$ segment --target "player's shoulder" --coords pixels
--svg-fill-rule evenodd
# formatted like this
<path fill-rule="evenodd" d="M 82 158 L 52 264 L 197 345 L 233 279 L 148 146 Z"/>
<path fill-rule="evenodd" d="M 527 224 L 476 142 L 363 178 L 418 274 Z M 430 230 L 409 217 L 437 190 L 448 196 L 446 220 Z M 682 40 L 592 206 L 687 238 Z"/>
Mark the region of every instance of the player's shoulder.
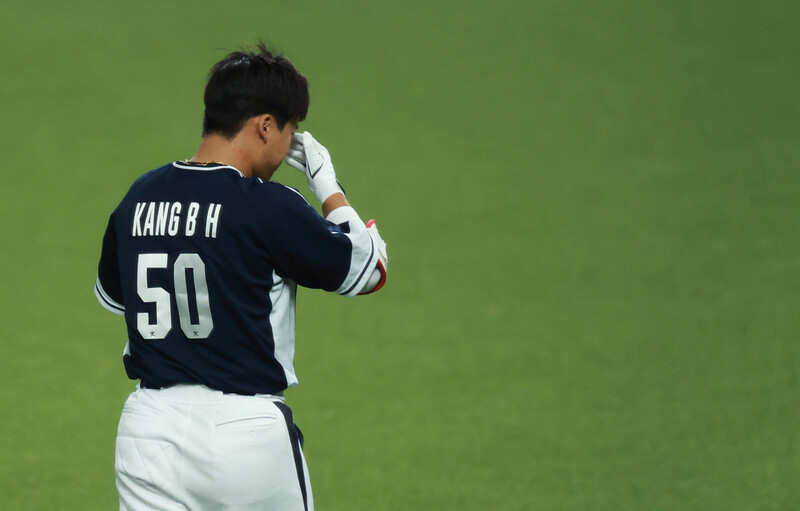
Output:
<path fill-rule="evenodd" d="M 175 161 L 160 166 L 145 173 L 135 180 L 123 201 L 139 200 L 142 196 L 161 195 L 166 188 L 174 189 L 177 185 L 185 192 L 196 189 L 205 191 L 214 190 L 221 198 L 226 196 L 230 199 L 238 195 L 240 200 L 263 213 L 280 209 L 308 208 L 310 205 L 301 192 L 294 188 L 275 181 L 269 181 L 255 177 L 246 177 L 235 167 L 223 164 L 200 164 L 184 161 Z"/>
<path fill-rule="evenodd" d="M 167 171 L 172 165 L 172 163 L 168 163 L 160 166 L 154 169 L 148 171 L 141 175 L 133 181 L 132 187 L 136 187 L 149 180 Z"/>
<path fill-rule="evenodd" d="M 279 206 L 286 205 L 309 205 L 309 203 L 300 191 L 294 188 L 275 181 L 267 181 L 260 178 L 246 178 L 241 181 L 241 185 L 242 190 L 260 203 L 267 205 Z"/>
<path fill-rule="evenodd" d="M 194 186 L 201 187 L 212 187 L 225 186 L 225 183 L 235 182 L 245 178 L 243 174 L 234 167 L 222 164 L 198 164 L 184 160 L 170 162 L 142 174 L 133 182 L 128 193 L 133 194 L 142 189 L 151 189 L 161 187 L 166 183 L 175 186 L 190 188 Z"/>
<path fill-rule="evenodd" d="M 140 194 L 155 182 L 158 178 L 158 176 L 163 174 L 172 165 L 169 163 L 148 171 L 136 178 L 130 186 L 120 202 L 117 208 L 118 209 L 122 208 L 125 204 Z"/>

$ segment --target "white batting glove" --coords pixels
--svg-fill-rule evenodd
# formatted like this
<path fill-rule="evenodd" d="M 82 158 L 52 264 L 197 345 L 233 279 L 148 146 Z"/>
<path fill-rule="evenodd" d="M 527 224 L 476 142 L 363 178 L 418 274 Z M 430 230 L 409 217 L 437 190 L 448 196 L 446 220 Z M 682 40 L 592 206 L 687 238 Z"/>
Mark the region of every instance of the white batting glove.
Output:
<path fill-rule="evenodd" d="M 301 172 L 306 176 L 310 189 L 321 203 L 335 193 L 344 193 L 337 179 L 328 150 L 313 138 L 311 134 L 307 132 L 294 133 L 286 159 L 286 163 Z"/>
<path fill-rule="evenodd" d="M 388 261 L 387 246 L 385 242 L 379 234 L 375 220 L 371 219 L 366 225 L 368 233 L 372 239 L 378 253 L 378 261 L 377 265 L 364 288 L 359 293 L 360 295 L 369 294 L 380 290 L 385 284 L 388 272 Z"/>
<path fill-rule="evenodd" d="M 372 239 L 378 252 L 379 261 L 383 264 L 384 269 L 388 269 L 388 261 L 387 244 L 382 238 L 378 230 L 375 219 L 370 219 L 366 225 L 368 233 Z"/>

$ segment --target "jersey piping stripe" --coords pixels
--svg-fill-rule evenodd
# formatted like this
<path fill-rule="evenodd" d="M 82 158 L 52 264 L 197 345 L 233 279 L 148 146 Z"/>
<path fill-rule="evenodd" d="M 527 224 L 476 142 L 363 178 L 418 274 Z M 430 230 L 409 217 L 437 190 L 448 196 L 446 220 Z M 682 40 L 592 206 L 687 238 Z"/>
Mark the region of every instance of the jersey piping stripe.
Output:
<path fill-rule="evenodd" d="M 292 447 L 294 459 L 298 477 L 298 480 L 302 494 L 305 511 L 308 511 L 308 499 L 301 448 L 301 439 L 298 430 L 293 421 L 293 416 L 290 408 L 285 404 L 276 400 L 274 404 L 282 413 L 286 422 L 287 427 Z"/>
<path fill-rule="evenodd" d="M 243 173 L 238 169 L 230 165 L 215 165 L 211 166 L 189 165 L 183 165 L 178 162 L 173 162 L 174 167 L 186 170 L 209 171 L 217 170 L 226 168 L 234 170 L 242 177 L 244 177 Z"/>
<path fill-rule="evenodd" d="M 372 268 L 374 260 L 375 252 L 375 247 L 373 241 L 371 244 L 371 254 L 367 260 L 367 264 L 363 268 L 357 279 L 355 281 L 352 286 L 345 291 L 340 294 L 344 295 L 349 295 L 361 282 L 362 288 L 364 284 L 362 281 L 368 269 Z"/>
<path fill-rule="evenodd" d="M 301 197 L 307 203 L 308 203 L 307 199 L 305 197 L 301 192 L 294 188 L 289 186 L 283 185 L 282 186 L 295 193 Z"/>
<path fill-rule="evenodd" d="M 108 295 L 103 288 L 98 276 L 95 287 L 95 295 L 103 307 L 112 312 L 119 315 L 124 315 L 125 309 L 124 305 L 119 304 Z"/>

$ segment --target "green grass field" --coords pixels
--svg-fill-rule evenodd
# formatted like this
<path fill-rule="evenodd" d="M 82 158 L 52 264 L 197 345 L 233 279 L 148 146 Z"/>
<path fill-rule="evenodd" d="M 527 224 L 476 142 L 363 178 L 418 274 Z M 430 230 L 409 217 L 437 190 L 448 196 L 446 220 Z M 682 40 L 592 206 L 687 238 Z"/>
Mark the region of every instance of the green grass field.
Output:
<path fill-rule="evenodd" d="M 790 0 L 679 2 L 434 1 L 297 3 L 142 0 L 134 3 L 37 1 L 4 5 L 0 18 L 3 169 L 0 322 L 0 510 L 115 510 L 113 443 L 121 404 L 133 387 L 122 371 L 123 323 L 98 305 L 92 293 L 101 239 L 108 216 L 132 181 L 151 167 L 193 155 L 199 141 L 204 81 L 209 67 L 232 49 L 261 38 L 287 53 L 311 81 L 312 106 L 305 128 L 330 148 L 340 178 L 361 216 L 377 218 L 390 249 L 391 279 L 381 294 L 350 300 L 306 289 L 298 296 L 298 370 L 302 384 L 287 395 L 303 430 L 318 510 L 800 510 L 800 205 L 800 129 L 799 4 Z M 284 166 L 275 179 L 305 189 L 298 173 Z"/>

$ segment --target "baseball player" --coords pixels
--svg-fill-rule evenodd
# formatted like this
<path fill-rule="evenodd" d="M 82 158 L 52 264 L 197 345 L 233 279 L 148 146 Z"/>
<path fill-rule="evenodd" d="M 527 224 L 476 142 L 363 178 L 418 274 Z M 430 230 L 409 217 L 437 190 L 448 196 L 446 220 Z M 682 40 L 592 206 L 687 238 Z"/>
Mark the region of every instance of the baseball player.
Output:
<path fill-rule="evenodd" d="M 125 318 L 128 337 L 123 359 L 127 376 L 140 382 L 123 407 L 116 441 L 115 472 L 121 510 L 313 510 L 313 499 L 299 431 L 284 400 L 284 390 L 299 383 L 293 365 L 295 338 L 295 301 L 297 285 L 353 296 L 377 291 L 385 283 L 387 264 L 386 246 L 372 220 L 366 225 L 349 203 L 337 179 L 329 152 L 309 133 L 297 132 L 298 123 L 306 118 L 309 103 L 308 82 L 285 56 L 276 56 L 261 43 L 254 50 L 233 52 L 212 68 L 204 94 L 203 137 L 196 154 L 188 160 L 171 162 L 138 178 L 111 215 L 104 237 L 94 293 L 105 308 Z M 282 161 L 304 173 L 311 192 L 321 204 L 322 216 L 295 190 L 270 180 Z"/>

